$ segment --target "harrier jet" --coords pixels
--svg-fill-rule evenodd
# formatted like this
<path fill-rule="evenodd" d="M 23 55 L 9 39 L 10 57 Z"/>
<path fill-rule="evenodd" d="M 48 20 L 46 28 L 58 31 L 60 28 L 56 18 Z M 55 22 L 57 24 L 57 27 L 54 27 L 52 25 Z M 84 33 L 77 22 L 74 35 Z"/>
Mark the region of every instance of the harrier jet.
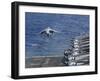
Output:
<path fill-rule="evenodd" d="M 40 34 L 48 37 L 52 36 L 54 33 L 59 32 L 49 27 L 45 29 L 40 32 Z"/>

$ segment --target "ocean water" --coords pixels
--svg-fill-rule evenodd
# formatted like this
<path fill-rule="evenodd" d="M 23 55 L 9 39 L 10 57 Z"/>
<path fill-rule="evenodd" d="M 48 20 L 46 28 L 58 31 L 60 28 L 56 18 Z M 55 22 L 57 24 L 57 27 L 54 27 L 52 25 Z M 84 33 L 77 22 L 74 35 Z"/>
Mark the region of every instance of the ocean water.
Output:
<path fill-rule="evenodd" d="M 79 34 L 89 33 L 89 15 L 84 15 L 72 14 L 74 15 L 70 14 L 60 14 L 44 13 L 40 13 L 26 12 L 25 15 L 25 53 L 26 57 L 39 56 L 44 56 L 61 55 L 61 57 L 64 53 L 64 49 L 65 50 L 69 48 L 71 43 L 70 40 L 77 36 L 81 35 Z M 47 28 L 47 27 L 51 27 L 50 28 L 55 30 L 59 32 L 54 33 L 53 35 L 49 37 L 41 36 L 40 32 Z"/>

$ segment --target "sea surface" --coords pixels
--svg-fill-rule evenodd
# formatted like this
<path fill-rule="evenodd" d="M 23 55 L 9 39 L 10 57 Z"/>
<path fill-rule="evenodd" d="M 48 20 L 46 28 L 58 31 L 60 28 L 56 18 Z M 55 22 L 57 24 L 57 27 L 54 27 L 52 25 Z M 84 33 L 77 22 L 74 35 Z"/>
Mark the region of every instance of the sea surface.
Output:
<path fill-rule="evenodd" d="M 68 49 L 69 48 L 70 48 L 71 41 L 69 40 L 71 40 L 77 36 L 78 36 L 85 33 L 89 33 L 89 15 L 84 15 L 72 14 L 74 15 L 70 14 L 60 14 L 44 13 L 40 13 L 26 12 L 25 15 L 25 55 L 26 57 L 41 56 L 52 56 L 59 55 L 63 56 L 64 52 L 64 50 Z M 49 27 L 59 32 L 54 33 L 52 36 L 48 37 L 41 36 L 40 32 L 47 28 L 48 27 Z"/>

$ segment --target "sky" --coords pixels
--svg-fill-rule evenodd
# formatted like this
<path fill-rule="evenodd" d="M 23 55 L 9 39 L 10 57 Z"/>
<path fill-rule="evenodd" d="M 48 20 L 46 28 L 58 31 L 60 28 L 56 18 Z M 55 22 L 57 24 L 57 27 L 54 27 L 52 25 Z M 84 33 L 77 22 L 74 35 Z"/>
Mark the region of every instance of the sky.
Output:
<path fill-rule="evenodd" d="M 56 13 L 58 14 L 48 13 L 39 13 L 29 12 L 25 12 L 25 53 L 26 57 L 39 56 L 46 56 L 59 55 L 63 55 L 64 51 L 65 50 L 69 48 L 70 46 L 70 41 L 71 39 L 84 33 L 89 33 L 89 15 L 85 15 L 71 14 L 62 14 Z M 49 27 L 59 32 L 54 33 L 50 38 L 41 36 L 40 32 L 47 28 L 48 27 Z"/>

